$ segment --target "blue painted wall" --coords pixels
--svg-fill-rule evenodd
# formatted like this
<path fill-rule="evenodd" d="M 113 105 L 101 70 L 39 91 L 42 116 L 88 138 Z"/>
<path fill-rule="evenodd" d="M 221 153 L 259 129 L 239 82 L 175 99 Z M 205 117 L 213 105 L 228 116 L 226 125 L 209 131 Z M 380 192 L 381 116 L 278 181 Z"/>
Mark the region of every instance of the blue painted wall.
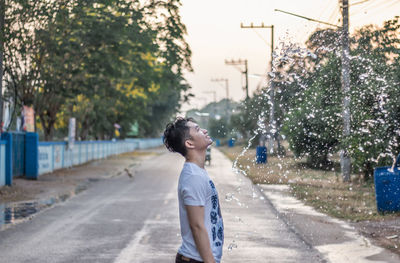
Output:
<path fill-rule="evenodd" d="M 6 183 L 6 166 L 5 168 L 6 160 L 6 141 L 0 141 L 0 186 L 4 186 Z"/>
<path fill-rule="evenodd" d="M 0 150 L 0 186 L 7 185 L 12 185 L 13 173 L 13 160 L 19 166 L 23 167 L 25 176 L 31 179 L 37 179 L 40 174 L 50 173 L 55 170 L 70 167 L 88 162 L 92 160 L 108 158 L 110 156 L 133 151 L 137 149 L 144 149 L 161 146 L 163 143 L 161 138 L 139 139 L 128 139 L 121 141 L 87 141 L 75 142 L 74 146 L 71 150 L 66 142 L 39 142 L 37 133 L 25 133 L 24 160 L 15 161 L 12 151 L 13 143 L 13 133 L 1 133 Z"/>
<path fill-rule="evenodd" d="M 151 138 L 147 139 L 128 139 L 121 141 L 87 141 L 75 142 L 73 148 L 69 149 L 66 142 L 38 142 L 38 175 L 42 174 L 49 173 L 55 170 L 63 168 L 71 167 L 75 165 L 79 165 L 93 160 L 106 158 L 112 155 L 115 155 L 127 152 L 131 152 L 137 149 L 144 149 L 161 146 L 163 143 L 161 138 Z"/>

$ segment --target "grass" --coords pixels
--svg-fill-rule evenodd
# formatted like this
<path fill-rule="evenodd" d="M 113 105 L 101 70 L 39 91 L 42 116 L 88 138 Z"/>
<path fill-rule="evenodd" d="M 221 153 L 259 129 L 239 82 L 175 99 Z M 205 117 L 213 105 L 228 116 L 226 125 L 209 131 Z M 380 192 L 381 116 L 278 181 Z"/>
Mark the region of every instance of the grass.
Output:
<path fill-rule="evenodd" d="M 384 215 L 377 213 L 374 188 L 372 181 L 365 182 L 360 176 L 354 175 L 351 183 L 345 183 L 341 181 L 340 167 L 334 165 L 328 170 L 317 169 L 308 167 L 304 160 L 296 160 L 290 150 L 285 157 L 268 156 L 268 160 L 267 164 L 256 164 L 255 159 L 256 153 L 255 149 L 248 149 L 237 161 L 237 167 L 244 171 L 251 180 L 256 184 L 289 184 L 292 195 L 319 211 L 332 216 L 356 222 L 366 220 L 379 220 L 392 218 L 400 215 L 400 213 L 388 214 Z M 243 149 L 242 145 L 229 148 L 225 146 L 218 148 L 228 157 L 234 162 Z"/>

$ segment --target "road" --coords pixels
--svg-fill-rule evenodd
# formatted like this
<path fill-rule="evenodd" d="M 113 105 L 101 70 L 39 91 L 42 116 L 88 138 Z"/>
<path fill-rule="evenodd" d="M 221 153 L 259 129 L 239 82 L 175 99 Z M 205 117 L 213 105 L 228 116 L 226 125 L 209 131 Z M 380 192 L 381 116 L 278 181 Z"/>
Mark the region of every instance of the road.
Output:
<path fill-rule="evenodd" d="M 68 200 L 38 214 L 28 221 L 17 225 L 0 232 L 0 262 L 109 262 L 113 263 L 134 262 L 174 262 L 175 255 L 180 243 L 180 235 L 176 192 L 178 176 L 183 163 L 183 157 L 163 151 L 161 154 L 145 160 L 135 169 L 133 178 L 123 175 L 99 181 L 80 194 Z M 225 227 L 225 238 L 223 262 L 325 262 L 323 255 L 306 241 L 284 221 L 272 204 L 247 178 L 232 172 L 231 162 L 218 151 L 212 150 L 212 165 L 207 168 L 219 192 Z"/>

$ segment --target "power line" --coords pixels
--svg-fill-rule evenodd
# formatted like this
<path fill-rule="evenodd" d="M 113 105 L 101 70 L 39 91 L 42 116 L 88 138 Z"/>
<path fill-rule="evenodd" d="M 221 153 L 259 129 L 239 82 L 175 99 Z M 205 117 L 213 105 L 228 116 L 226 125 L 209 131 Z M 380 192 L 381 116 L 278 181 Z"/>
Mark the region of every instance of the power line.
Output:
<path fill-rule="evenodd" d="M 296 14 L 289 12 L 278 9 L 276 9 L 274 10 L 280 12 L 295 16 L 311 21 L 327 25 L 338 28 L 340 28 L 340 26 L 326 22 L 311 18 L 301 15 Z"/>
<path fill-rule="evenodd" d="M 212 78 L 211 81 L 213 82 L 222 83 L 220 82 L 225 82 L 226 94 L 226 116 L 230 121 L 230 115 L 229 98 L 229 80 L 226 78 Z"/>
<path fill-rule="evenodd" d="M 225 60 L 225 64 L 228 65 L 234 66 L 236 68 L 243 74 L 241 75 L 245 75 L 246 82 L 245 86 L 246 94 L 246 100 L 249 99 L 248 84 L 248 63 L 247 59 L 241 60 L 243 59 L 236 60 L 230 59 L 232 60 Z M 239 66 L 244 66 L 244 70 L 242 70 L 242 68 L 237 67 Z"/>
<path fill-rule="evenodd" d="M 357 5 L 362 4 L 369 1 L 370 0 L 362 0 L 364 1 L 355 2 L 357 3 L 350 4 L 350 6 L 354 6 Z"/>
<path fill-rule="evenodd" d="M 385 9 L 390 6 L 397 3 L 398 5 L 399 1 L 397 0 L 387 1 L 385 0 L 383 3 L 378 0 L 374 0 L 376 1 L 368 1 L 368 3 L 364 6 L 362 7 L 364 11 L 365 10 L 370 10 L 373 12 L 382 11 L 383 7 Z"/>
<path fill-rule="evenodd" d="M 400 8 L 400 1 L 396 0 L 391 0 L 393 1 L 386 1 L 382 3 L 378 1 L 370 1 L 364 6 L 359 8 L 363 8 L 358 10 L 351 13 L 351 15 L 356 17 L 355 20 L 358 21 L 364 19 L 367 13 L 369 18 L 370 17 L 377 13 L 382 13 L 383 10 L 387 10 L 394 6 L 399 6 Z M 364 17 L 360 17 L 360 16 L 364 16 Z"/>
<path fill-rule="evenodd" d="M 263 38 L 261 34 L 260 34 L 254 29 L 253 28 L 253 32 L 256 33 L 259 38 L 263 40 L 263 42 L 267 44 L 267 45 L 271 45 L 271 43 L 267 41 L 267 40 Z"/>
<path fill-rule="evenodd" d="M 340 15 L 340 9 L 339 11 L 338 5 L 335 4 L 332 12 L 327 21 L 331 23 L 336 22 L 338 22 L 338 19 Z M 332 21 L 333 20 L 335 21 Z"/>
<path fill-rule="evenodd" d="M 226 78 L 212 78 L 211 81 L 214 82 L 219 82 L 217 83 L 225 82 L 226 94 L 226 99 L 229 100 L 229 80 Z"/>
<path fill-rule="evenodd" d="M 325 12 L 326 14 L 327 10 L 329 10 L 332 3 L 334 4 L 335 3 L 331 1 L 327 1 L 327 3 L 325 7 L 325 8 L 322 9 L 322 11 L 319 16 L 319 20 L 323 21 L 322 20 L 324 16 L 325 18 Z"/>

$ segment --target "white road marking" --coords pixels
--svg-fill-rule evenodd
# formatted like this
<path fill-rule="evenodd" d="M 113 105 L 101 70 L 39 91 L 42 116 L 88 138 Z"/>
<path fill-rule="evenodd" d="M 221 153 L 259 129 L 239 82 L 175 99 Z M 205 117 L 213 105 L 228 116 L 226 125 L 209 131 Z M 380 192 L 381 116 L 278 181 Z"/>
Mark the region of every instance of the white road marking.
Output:
<path fill-rule="evenodd" d="M 137 248 L 140 242 L 148 233 L 149 220 L 146 220 L 143 225 L 142 229 L 135 234 L 132 239 L 127 246 L 123 249 L 114 262 L 115 263 L 132 263 L 135 257 L 135 253 L 139 252 Z"/>

